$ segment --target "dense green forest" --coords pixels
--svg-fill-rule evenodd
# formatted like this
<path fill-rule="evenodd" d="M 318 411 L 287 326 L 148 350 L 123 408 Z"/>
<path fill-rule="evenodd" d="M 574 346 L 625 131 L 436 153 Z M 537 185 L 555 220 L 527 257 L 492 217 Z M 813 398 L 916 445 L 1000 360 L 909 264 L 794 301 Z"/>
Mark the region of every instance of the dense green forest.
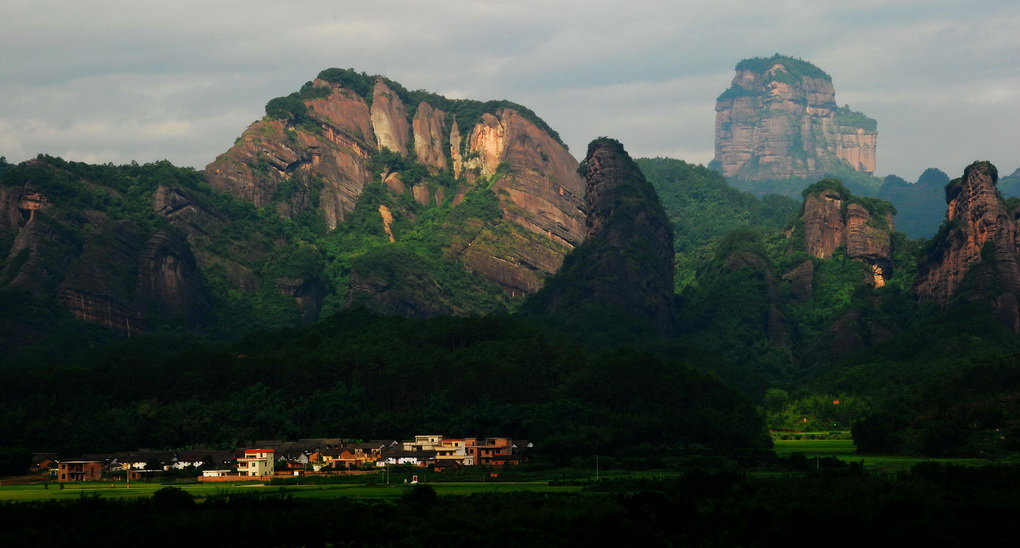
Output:
<path fill-rule="evenodd" d="M 0 433 L 8 446 L 72 453 L 141 447 L 230 446 L 246 439 L 338 435 L 360 438 L 405 437 L 427 429 L 454 435 L 507 435 L 540 439 L 552 459 L 652 442 L 676 453 L 768 445 L 764 424 L 783 430 L 818 425 L 853 430 L 862 451 L 1002 457 L 1014 451 L 1020 418 L 1013 395 L 1020 342 L 979 303 L 946 310 L 915 300 L 910 286 L 926 242 L 892 234 L 894 273 L 883 288 L 866 283 L 864 266 L 839 250 L 829 259 L 810 257 L 804 252 L 799 203 L 781 196 L 756 197 L 728 186 L 718 173 L 679 160 L 637 159 L 675 229 L 676 330 L 654 337 L 625 311 L 594 307 L 566 315 L 507 315 L 521 305 L 447 257 L 464 230 L 499 230 L 496 196 L 480 184 L 455 208 L 451 201 L 426 207 L 373 181 L 346 223 L 330 233 L 314 213 L 290 221 L 210 189 L 199 172 L 169 164 L 91 165 L 44 156 L 16 166 L 1 162 L 3 187 L 29 182 L 61 205 L 38 215 L 72 250 L 115 221 L 127 223 L 144 236 L 163 231 L 187 234 L 195 242 L 209 306 L 201 319 L 162 318 L 147 335 L 130 338 L 75 319 L 53 297 L 6 288 L 0 297 L 4 383 L 0 383 Z M 369 304 L 345 293 L 346 281 L 361 272 L 383 275 L 423 301 L 448 300 L 444 307 L 460 316 L 426 320 L 381 317 L 359 309 Z M 299 308 L 272 285 L 280 277 L 310 280 L 327 288 L 322 323 L 303 327 Z M 153 212 L 153 198 L 160 188 L 172 188 L 203 212 L 203 231 Z M 379 154 L 379 165 L 448 186 L 453 183 L 399 157 Z M 789 274 L 808 262 L 814 271 L 810 297 L 797 296 Z M 392 227 L 392 243 L 379 220 L 379 203 L 403 213 Z M 849 201 L 877 213 L 890 205 L 844 189 Z M 249 269 L 256 283 L 240 291 L 231 277 L 230 264 Z M 9 239 L 2 241 L 0 272 L 14 264 Z M 848 404 L 838 409 L 823 404 L 837 399 Z"/>
<path fill-rule="evenodd" d="M 403 285 L 408 298 L 429 303 L 437 310 L 463 315 L 505 312 L 515 306 L 498 288 L 449 258 L 449 248 L 467 237 L 484 230 L 515 230 L 500 225 L 496 196 L 481 184 L 456 207 L 451 204 L 455 183 L 445 174 L 431 175 L 419 164 L 392 154 L 378 154 L 375 172 L 390 171 L 428 180 L 447 189 L 451 199 L 438 206 L 425 207 L 406 195 L 393 196 L 378 180 L 368 185 L 346 223 L 329 232 L 319 213 L 306 212 L 291 220 L 275 215 L 275 203 L 259 210 L 247 202 L 213 190 L 198 171 L 161 162 L 141 165 L 93 165 L 46 156 L 15 166 L 5 164 L 0 186 L 28 185 L 44 194 L 53 206 L 37 215 L 58 234 L 71 254 L 81 253 L 98 230 L 125 222 L 143 240 L 162 230 L 190 239 L 202 268 L 202 288 L 212 301 L 201 318 L 152 317 L 149 331 L 179 333 L 199 330 L 214 338 L 233 338 L 252 329 L 276 329 L 301 325 L 303 316 L 297 305 L 275 288 L 278 278 L 290 278 L 315 287 L 323 294 L 322 316 L 349 307 L 348 282 L 352 272 L 364 278 L 383 275 L 387 284 Z M 48 347 L 66 338 L 76 339 L 81 326 L 51 302 L 55 288 L 44 283 L 41 291 L 2 290 L 11 306 L 0 307 L 0 321 L 26 331 L 27 339 L 49 337 Z M 183 220 L 153 210 L 154 194 L 169 187 L 198 212 Z M 17 257 L 8 257 L 14 233 L 0 241 L 0 271 L 17 272 Z M 71 265 L 55 256 L 47 262 L 48 280 L 61 280 Z M 394 212 L 395 221 L 390 228 L 396 241 L 391 243 L 379 216 L 380 204 Z M 0 345 L 1 358 L 25 341 L 13 336 Z M 277 200 L 287 200 L 285 185 Z M 24 315 L 27 306 L 39 314 Z M 0 274 L 0 285 L 10 282 Z"/>
<path fill-rule="evenodd" d="M 456 436 L 510 436 L 541 441 L 542 453 L 554 458 L 599 452 L 608 456 L 629 454 L 634 445 L 653 444 L 666 454 L 762 447 L 770 445 L 763 424 L 748 398 L 686 365 L 639 351 L 623 349 L 590 352 L 568 338 L 538 329 L 514 317 L 411 319 L 375 316 L 364 311 L 343 312 L 311 327 L 253 334 L 233 345 L 143 336 L 54 364 L 45 357 L 10 361 L 5 366 L 7 380 L 0 388 L 3 403 L 0 435 L 12 445 L 44 448 L 67 454 L 138 447 L 181 447 L 205 443 L 229 448 L 251 439 L 339 436 L 364 439 L 407 438 L 425 430 Z"/>
<path fill-rule="evenodd" d="M 778 230 L 793 220 L 800 207 L 800 202 L 784 196 L 774 194 L 766 195 L 760 198 L 748 192 L 743 192 L 729 185 L 719 173 L 705 167 L 670 158 L 638 158 L 636 162 L 656 191 L 674 226 L 674 242 L 677 253 L 689 253 L 732 230 L 740 228 L 751 228 L 763 231 Z"/>

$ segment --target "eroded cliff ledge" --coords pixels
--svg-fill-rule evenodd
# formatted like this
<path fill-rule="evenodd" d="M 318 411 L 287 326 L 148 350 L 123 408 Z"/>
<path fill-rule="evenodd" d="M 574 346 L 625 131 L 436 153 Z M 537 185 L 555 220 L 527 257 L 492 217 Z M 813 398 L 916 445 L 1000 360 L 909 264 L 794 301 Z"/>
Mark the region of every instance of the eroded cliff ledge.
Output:
<path fill-rule="evenodd" d="M 793 179 L 819 179 L 841 166 L 869 174 L 876 169 L 877 122 L 873 119 L 836 104 L 835 93 L 830 76 L 809 62 L 778 55 L 772 57 L 748 59 L 738 63 L 732 85 L 718 97 L 716 105 L 715 156 L 712 165 L 727 177 L 742 181 L 755 181 Z"/>
<path fill-rule="evenodd" d="M 804 248 L 809 255 L 822 259 L 831 258 L 838 248 L 844 247 L 847 257 L 869 265 L 874 287 L 882 287 L 893 273 L 892 249 L 893 217 L 895 210 L 892 204 L 878 199 L 854 196 L 838 180 L 825 179 L 804 190 L 804 207 L 802 217 Z M 787 273 L 790 279 L 803 278 L 804 274 Z"/>

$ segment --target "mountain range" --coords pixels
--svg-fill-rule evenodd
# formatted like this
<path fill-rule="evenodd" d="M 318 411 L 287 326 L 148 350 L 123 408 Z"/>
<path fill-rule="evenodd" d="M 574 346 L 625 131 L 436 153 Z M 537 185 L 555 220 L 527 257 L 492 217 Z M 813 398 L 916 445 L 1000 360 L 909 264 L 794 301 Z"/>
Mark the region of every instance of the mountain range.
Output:
<path fill-rule="evenodd" d="M 732 85 L 717 101 L 717 157 L 710 169 L 667 158 L 631 158 L 618 140 L 593 139 L 582 162 L 576 161 L 552 129 L 528 108 L 506 101 L 453 100 L 349 69 L 327 69 L 292 94 L 268 101 L 265 114 L 201 172 L 168 164 L 92 165 L 43 156 L 14 166 L 0 161 L 0 321 L 4 370 L 14 375 L 4 396 L 13 413 L 37 416 L 77 447 L 102 434 L 104 419 L 125 427 L 108 445 L 142 437 L 152 444 L 199 443 L 208 438 L 227 445 L 231 427 L 265 437 L 311 435 L 302 398 L 345 400 L 323 423 L 397 437 L 423 415 L 437 428 L 556 438 L 587 444 L 585 425 L 610 420 L 602 442 L 622 443 L 632 431 L 700 445 L 763 446 L 763 422 L 749 404 L 781 389 L 794 394 L 784 413 L 817 395 L 843 390 L 871 403 L 843 425 L 864 424 L 873 448 L 896 451 L 1005 452 L 1013 439 L 992 440 L 989 431 L 1020 431 L 1014 388 L 994 383 L 978 393 L 941 395 L 944 404 L 887 418 L 920 382 L 881 386 L 873 380 L 915 370 L 939 348 L 944 351 L 929 372 L 939 379 L 968 374 L 1010 378 L 1020 342 L 1019 202 L 1002 194 L 1017 174 L 1000 180 L 995 165 L 975 161 L 956 179 L 932 170 L 915 183 L 873 177 L 876 121 L 836 104 L 830 78 L 810 63 L 779 56 L 740 63 Z M 150 385 L 118 388 L 102 421 L 103 405 L 74 394 L 36 403 L 25 398 L 64 373 L 98 393 L 104 390 L 84 370 L 105 381 L 146 371 Z M 922 416 L 955 406 L 983 420 L 944 423 L 950 442 L 924 445 Z M 251 398 L 274 402 L 280 419 L 242 426 Z M 174 432 L 190 404 L 202 415 L 230 414 L 221 429 L 205 423 Z M 718 419 L 670 425 L 650 412 L 669 418 L 700 408 Z M 925 241 L 898 231 L 902 218 L 919 233 L 937 216 L 943 224 Z M 164 416 L 134 416 L 144 401 L 156 401 Z M 193 381 L 208 372 L 222 389 L 193 389 Z M 75 405 L 88 413 L 66 424 L 51 423 Z M 5 434 L 28 445 L 27 433 L 10 426 Z M 651 392 L 662 396 L 649 410 L 638 405 Z M 991 401 L 1001 402 L 997 416 L 981 415 Z M 715 395 L 714 400 L 695 397 L 690 386 Z M 612 408 L 629 410 L 626 417 L 608 418 Z M 552 425 L 562 410 L 570 427 Z M 156 387 L 173 386 L 160 402 Z M 722 423 L 735 437 L 719 438 Z"/>

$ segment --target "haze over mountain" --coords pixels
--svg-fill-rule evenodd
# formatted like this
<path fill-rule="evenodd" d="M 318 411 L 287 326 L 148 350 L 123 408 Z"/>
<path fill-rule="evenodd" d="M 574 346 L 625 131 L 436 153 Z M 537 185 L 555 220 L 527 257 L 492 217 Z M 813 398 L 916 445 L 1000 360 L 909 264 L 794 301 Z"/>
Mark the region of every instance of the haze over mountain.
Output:
<path fill-rule="evenodd" d="M 762 193 L 771 192 L 796 194 L 807 184 L 831 174 L 874 174 L 878 134 L 876 121 L 845 106 L 837 106 L 831 76 L 809 62 L 777 54 L 771 57 L 746 59 L 738 63 L 731 86 L 718 97 L 716 105 L 715 157 L 709 166 L 717 169 L 735 185 Z M 848 183 L 858 187 L 856 178 Z"/>

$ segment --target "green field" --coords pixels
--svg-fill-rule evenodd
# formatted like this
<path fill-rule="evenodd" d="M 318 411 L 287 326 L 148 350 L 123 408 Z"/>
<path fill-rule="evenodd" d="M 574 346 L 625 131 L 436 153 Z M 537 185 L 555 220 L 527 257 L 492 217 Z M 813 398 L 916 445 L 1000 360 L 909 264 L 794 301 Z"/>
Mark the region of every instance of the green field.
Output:
<path fill-rule="evenodd" d="M 912 456 L 880 455 L 856 455 L 856 448 L 851 439 L 815 439 L 813 440 L 774 440 L 774 449 L 778 456 L 785 458 L 794 453 L 800 452 L 810 459 L 817 457 L 835 457 L 847 462 L 855 462 L 862 463 L 865 469 L 870 472 L 892 472 L 908 469 L 921 462 L 931 462 L 948 463 L 964 465 L 980 465 L 991 464 L 989 460 L 970 458 L 932 458 Z"/>
<path fill-rule="evenodd" d="M 183 489 L 201 501 L 211 496 L 255 492 L 267 494 L 283 494 L 298 498 L 324 498 L 347 497 L 373 499 L 399 498 L 411 487 L 405 484 L 381 485 L 341 484 L 321 485 L 279 486 L 239 482 L 227 484 L 176 483 L 172 486 Z M 65 484 L 64 490 L 56 483 L 48 484 L 0 485 L 0 502 L 66 500 L 94 496 L 106 498 L 126 498 L 149 497 L 157 490 L 167 486 L 159 483 L 133 483 L 128 487 L 122 483 L 100 482 Z M 581 487 L 576 485 L 551 486 L 546 482 L 484 482 L 466 483 L 429 483 L 439 495 L 466 495 L 478 493 L 504 493 L 526 491 L 559 493 L 580 491 Z"/>
<path fill-rule="evenodd" d="M 797 452 L 801 452 L 808 456 L 834 456 L 840 458 L 851 456 L 855 453 L 856 449 L 852 440 L 848 439 L 839 440 L 825 439 L 817 439 L 815 440 L 774 440 L 774 449 L 778 456 L 783 457 L 787 457 L 791 454 Z"/>

